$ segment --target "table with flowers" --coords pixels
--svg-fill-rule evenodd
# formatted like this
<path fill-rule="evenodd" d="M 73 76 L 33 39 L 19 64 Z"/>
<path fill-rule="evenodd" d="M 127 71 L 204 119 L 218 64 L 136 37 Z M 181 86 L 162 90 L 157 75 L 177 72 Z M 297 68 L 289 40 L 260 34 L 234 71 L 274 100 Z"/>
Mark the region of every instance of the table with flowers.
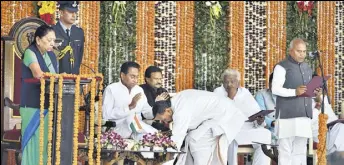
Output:
<path fill-rule="evenodd" d="M 136 141 L 132 139 L 124 139 L 114 131 L 110 129 L 110 131 L 102 133 L 100 137 L 100 141 L 102 146 L 101 155 L 102 162 L 106 165 L 112 165 L 117 162 L 126 159 L 128 159 L 136 162 L 140 165 L 152 165 L 161 164 L 168 161 L 172 160 L 176 155 L 185 153 L 176 150 L 175 144 L 169 137 L 169 136 L 159 132 L 154 134 L 149 133 L 144 135 L 143 136 L 142 140 Z"/>

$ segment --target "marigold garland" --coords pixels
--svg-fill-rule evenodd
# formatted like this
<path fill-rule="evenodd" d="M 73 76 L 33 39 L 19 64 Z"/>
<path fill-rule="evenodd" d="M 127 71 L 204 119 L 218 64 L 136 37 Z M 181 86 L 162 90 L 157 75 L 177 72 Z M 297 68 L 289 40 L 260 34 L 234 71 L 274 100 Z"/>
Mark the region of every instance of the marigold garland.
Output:
<path fill-rule="evenodd" d="M 332 75 L 332 77 L 327 81 L 328 89 L 328 97 L 330 97 L 333 102 L 332 103 L 334 106 L 334 96 L 335 90 L 334 92 L 335 80 L 335 71 L 333 66 L 335 63 L 335 22 L 334 18 L 335 14 L 335 2 L 328 1 L 326 2 L 317 2 L 318 4 L 318 14 L 317 23 L 318 29 L 317 27 L 318 33 L 317 31 L 318 37 L 318 49 L 322 52 L 320 56 L 321 62 L 323 63 L 324 75 Z M 318 71 L 318 75 L 321 75 L 320 68 L 318 68 L 317 73 Z"/>
<path fill-rule="evenodd" d="M 103 89 L 103 76 L 100 74 L 99 74 L 96 76 L 101 78 L 101 81 L 99 83 L 99 92 L 100 90 L 99 94 L 98 109 L 98 119 L 97 117 L 98 125 L 97 134 L 98 136 L 101 135 L 102 115 L 102 92 L 101 92 Z M 100 161 L 101 155 L 100 157 L 101 149 L 101 143 L 100 139 L 98 140 L 97 141 L 97 157 L 96 164 L 99 165 L 100 165 L 101 162 Z"/>
<path fill-rule="evenodd" d="M 335 2 L 327 1 L 329 2 L 318 2 L 318 14 L 317 23 L 318 29 L 317 27 L 318 40 L 317 45 L 318 43 L 318 49 L 324 54 L 320 56 L 321 62 L 323 63 L 324 75 L 334 75 L 334 71 L 333 67 L 335 60 L 335 22 L 334 18 L 335 14 Z M 319 117 L 319 145 L 318 143 L 319 149 L 317 150 L 318 160 L 318 165 L 325 165 L 327 161 L 326 160 L 326 144 L 327 122 L 328 116 L 325 114 L 320 114 Z M 328 97 L 331 97 L 332 103 L 334 100 L 334 77 L 328 80 Z M 318 69 L 318 74 L 321 74 L 320 69 Z"/>
<path fill-rule="evenodd" d="M 241 1 L 230 1 L 229 8 L 230 12 L 229 17 L 229 24 L 228 30 L 230 34 L 229 41 L 229 48 L 230 50 L 228 55 L 229 61 L 229 62 L 228 66 L 234 69 L 237 69 L 241 74 L 241 86 L 244 86 L 244 78 L 245 72 L 244 67 L 244 58 L 245 54 L 244 49 L 244 40 L 245 20 L 244 16 L 245 6 L 245 2 Z"/>
<path fill-rule="evenodd" d="M 52 152 L 52 133 L 53 123 L 54 99 L 54 93 L 55 77 L 53 76 L 50 77 L 49 95 L 49 109 L 48 113 L 49 117 L 48 124 L 48 138 L 47 157 L 47 164 L 50 165 L 51 165 L 51 160 L 52 160 L 51 156 Z"/>
<path fill-rule="evenodd" d="M 94 105 L 95 99 L 96 81 L 96 77 L 100 78 L 101 80 L 100 90 L 102 90 L 103 77 L 102 74 L 95 74 L 97 75 L 91 74 L 80 75 L 66 74 L 58 74 L 44 73 L 44 76 L 50 77 L 52 83 L 50 86 L 50 99 L 49 112 L 53 112 L 53 102 L 54 84 L 54 79 L 57 75 L 59 79 L 58 86 L 59 86 L 58 97 L 57 132 L 56 138 L 57 136 L 56 149 L 56 164 L 60 164 L 60 160 L 61 158 L 60 154 L 61 136 L 61 125 L 62 101 L 63 79 L 66 78 L 71 78 L 76 79 L 75 88 L 75 93 L 80 93 L 80 78 L 87 79 L 92 78 L 91 85 L 91 107 L 90 122 L 94 122 Z M 73 127 L 74 130 L 73 135 L 73 164 L 78 164 L 78 141 L 79 115 L 80 95 L 76 94 L 74 104 L 75 113 L 74 119 L 75 123 Z M 48 149 L 51 150 L 52 123 L 49 123 Z M 97 145 L 97 164 L 100 164 L 100 141 Z M 94 145 L 93 138 L 90 138 L 89 143 L 89 155 L 91 150 L 93 154 Z M 94 125 L 90 124 L 90 137 L 94 137 Z M 101 127 L 102 120 L 98 120 L 98 131 L 101 131 Z M 48 151 L 48 160 L 49 160 L 48 164 L 51 164 L 51 152 Z M 52 121 L 53 115 L 52 113 L 49 117 L 49 122 Z M 101 109 L 99 114 L 98 112 L 98 118 L 102 119 L 101 118 Z M 41 84 L 45 83 L 45 79 L 41 79 Z M 100 110 L 102 107 L 101 101 L 99 101 Z M 102 95 L 100 91 L 100 100 L 102 100 Z M 39 145 L 43 145 L 43 141 L 41 140 Z M 44 88 L 41 87 L 41 91 L 44 91 Z M 41 98 L 41 100 L 44 103 L 44 99 Z M 94 158 L 89 158 L 92 159 L 92 163 Z M 42 154 L 40 152 L 40 157 Z M 41 101 L 41 105 L 42 107 L 42 102 Z M 43 103 L 43 109 L 44 105 Z M 43 137 L 43 135 L 40 136 Z"/>
<path fill-rule="evenodd" d="M 266 79 L 266 87 L 270 86 L 269 85 L 268 79 L 269 75 L 273 72 L 273 67 L 280 61 L 285 58 L 286 54 L 286 8 L 287 3 L 283 1 L 270 1 L 268 2 L 267 3 L 267 42 L 266 65 L 265 71 Z"/>
<path fill-rule="evenodd" d="M 94 114 L 95 96 L 95 92 L 96 80 L 93 76 L 92 78 L 91 85 L 91 94 L 90 111 L 90 134 L 88 155 L 89 163 L 91 165 L 95 164 L 94 163 L 93 157 L 94 145 Z M 100 146 L 97 146 L 97 148 L 100 148 Z M 102 120 L 97 120 L 100 121 Z M 100 140 L 99 138 L 98 141 Z"/>
<path fill-rule="evenodd" d="M 138 1 L 137 4 L 137 10 L 136 17 L 137 15 L 136 35 L 136 39 L 137 43 L 136 48 L 136 59 L 137 63 L 141 66 L 138 83 L 140 84 L 144 82 L 144 73 L 146 68 L 151 65 L 154 65 L 154 30 L 155 8 L 155 2 L 153 1 Z"/>
<path fill-rule="evenodd" d="M 318 165 L 325 165 L 327 164 L 326 157 L 326 143 L 327 127 L 327 123 L 328 115 L 326 114 L 320 113 L 319 116 L 319 133 L 318 138 L 319 140 L 317 152 L 318 161 Z"/>
<path fill-rule="evenodd" d="M 193 76 L 194 74 L 194 54 L 193 50 L 194 26 L 194 8 L 195 2 L 191 1 L 177 1 L 177 8 L 176 10 L 177 14 L 176 35 L 177 33 L 176 56 L 176 67 L 175 71 L 176 75 L 175 86 L 176 92 L 178 92 L 185 89 L 189 89 L 193 88 L 194 80 Z"/>
<path fill-rule="evenodd" d="M 77 151 L 78 145 L 78 140 L 79 116 L 79 112 L 80 90 L 80 76 L 76 76 L 75 88 L 75 92 L 74 109 L 74 118 L 73 139 L 73 165 L 77 165 L 78 163 L 78 149 Z"/>
<path fill-rule="evenodd" d="M 62 113 L 62 109 L 63 101 L 62 103 L 63 87 L 63 80 L 64 78 L 62 74 L 61 74 L 57 77 L 59 78 L 58 83 L 58 101 L 57 118 L 57 123 L 56 130 L 57 128 L 56 139 L 56 144 L 55 148 L 56 158 L 56 162 L 55 160 L 56 165 L 60 165 L 61 155 L 60 149 L 61 143 L 61 127 Z"/>
<path fill-rule="evenodd" d="M 45 79 L 41 78 L 40 81 L 41 85 L 40 86 L 41 91 L 40 94 L 40 119 L 39 134 L 40 134 L 39 141 L 40 139 L 39 146 L 39 164 L 42 165 L 43 165 L 43 159 L 44 141 L 44 110 L 45 92 Z"/>
<path fill-rule="evenodd" d="M 95 2 L 89 1 L 81 1 L 79 5 L 79 10 L 78 14 L 80 19 L 79 25 L 84 31 L 85 40 L 84 47 L 84 52 L 82 64 L 80 68 L 80 74 L 84 75 L 93 73 L 94 71 L 98 71 L 98 66 L 99 44 L 99 33 L 100 27 L 99 29 L 100 19 L 100 3 L 99 1 Z M 88 84 L 84 87 L 84 91 L 88 93 L 90 89 Z M 80 103 L 83 105 L 84 101 L 81 97 Z"/>
<path fill-rule="evenodd" d="M 98 71 L 98 66 L 99 44 L 99 33 L 100 11 L 100 2 L 85 1 L 81 1 L 79 5 L 79 7 L 80 23 L 79 21 L 80 26 L 84 31 L 85 40 L 84 47 L 84 52 L 83 59 L 82 63 L 85 65 L 81 65 L 80 72 L 80 74 L 89 74 L 94 72 L 91 70 Z M 88 91 L 87 88 L 86 91 Z"/>

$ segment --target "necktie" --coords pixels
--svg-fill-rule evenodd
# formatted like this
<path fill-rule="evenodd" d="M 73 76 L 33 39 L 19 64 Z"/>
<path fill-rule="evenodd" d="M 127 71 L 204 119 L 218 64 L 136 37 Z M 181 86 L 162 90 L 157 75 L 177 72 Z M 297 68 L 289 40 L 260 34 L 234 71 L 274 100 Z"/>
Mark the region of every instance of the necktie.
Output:
<path fill-rule="evenodd" d="M 68 29 L 66 29 L 66 31 L 68 39 L 68 44 L 70 41 L 70 30 Z"/>
<path fill-rule="evenodd" d="M 70 53 L 70 57 L 71 69 L 75 68 L 74 67 L 74 57 L 72 52 Z M 68 29 L 66 29 L 66 31 L 68 39 L 68 44 L 70 47 L 70 30 Z"/>
<path fill-rule="evenodd" d="M 69 37 L 70 36 L 70 32 L 69 34 L 70 30 L 68 29 L 66 29 L 67 36 Z"/>

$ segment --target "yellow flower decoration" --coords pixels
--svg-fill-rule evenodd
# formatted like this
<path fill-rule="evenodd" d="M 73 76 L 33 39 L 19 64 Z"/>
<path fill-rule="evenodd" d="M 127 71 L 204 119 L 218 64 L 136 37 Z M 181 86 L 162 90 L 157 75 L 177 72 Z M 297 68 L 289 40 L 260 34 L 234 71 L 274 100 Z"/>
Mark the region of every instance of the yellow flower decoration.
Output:
<path fill-rule="evenodd" d="M 54 14 L 56 9 L 56 1 L 39 1 L 37 5 L 42 7 L 39 9 L 39 13 L 40 15 L 47 14 Z"/>
<path fill-rule="evenodd" d="M 99 73 L 95 74 L 85 74 L 81 75 L 67 74 L 60 74 L 44 73 L 44 77 L 49 77 L 51 82 L 49 89 L 50 90 L 49 107 L 49 114 L 48 151 L 48 165 L 51 164 L 51 151 L 52 145 L 51 143 L 52 135 L 53 102 L 54 84 L 56 77 L 58 80 L 58 98 L 57 105 L 58 103 L 57 116 L 57 125 L 56 146 L 55 150 L 56 154 L 56 165 L 60 165 L 61 155 L 60 151 L 61 139 L 62 102 L 63 88 L 63 81 L 66 77 L 66 79 L 71 78 L 76 80 L 75 93 L 74 107 L 75 111 L 74 117 L 75 123 L 73 127 L 73 165 L 76 165 L 78 162 L 77 156 L 78 150 L 78 139 L 79 115 L 78 115 L 80 103 L 80 83 L 81 79 L 91 79 L 91 106 L 90 123 L 95 123 L 94 122 L 94 115 L 95 97 L 97 89 L 96 84 L 98 81 L 99 85 L 98 90 L 102 91 L 103 87 L 103 75 Z M 41 84 L 40 107 L 40 121 L 42 124 L 40 127 L 40 164 L 43 164 L 43 136 L 44 130 L 42 126 L 44 123 L 44 114 L 43 116 L 44 107 L 45 79 L 43 78 L 40 80 Z M 94 125 L 92 124 L 90 126 L 90 138 L 88 143 L 89 147 L 89 153 L 88 153 L 90 165 L 94 164 L 93 160 L 94 144 Z M 100 110 L 98 117 L 101 120 L 98 120 L 98 134 L 101 134 L 101 125 L 102 121 L 101 116 L 102 100 L 102 96 L 101 91 L 99 95 L 100 100 L 98 105 Z M 97 144 L 97 157 L 96 164 L 101 164 L 100 155 L 101 149 L 100 142 L 98 139 Z"/>

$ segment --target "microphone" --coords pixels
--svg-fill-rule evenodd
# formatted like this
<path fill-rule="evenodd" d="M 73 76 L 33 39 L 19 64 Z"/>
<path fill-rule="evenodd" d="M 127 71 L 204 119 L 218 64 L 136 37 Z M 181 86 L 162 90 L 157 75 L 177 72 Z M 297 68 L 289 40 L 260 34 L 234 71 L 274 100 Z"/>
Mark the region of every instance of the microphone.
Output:
<path fill-rule="evenodd" d="M 321 51 L 316 50 L 318 51 L 309 52 L 308 55 L 310 58 L 314 59 L 318 57 L 319 57 Z"/>
<path fill-rule="evenodd" d="M 53 49 L 59 50 L 58 47 L 61 46 L 64 41 L 63 39 L 57 38 L 56 40 L 55 38 L 55 43 L 53 47 L 55 48 Z"/>
<path fill-rule="evenodd" d="M 91 70 L 93 74 L 94 73 L 95 75 L 95 71 L 90 67 L 82 63 L 80 64 Z"/>

